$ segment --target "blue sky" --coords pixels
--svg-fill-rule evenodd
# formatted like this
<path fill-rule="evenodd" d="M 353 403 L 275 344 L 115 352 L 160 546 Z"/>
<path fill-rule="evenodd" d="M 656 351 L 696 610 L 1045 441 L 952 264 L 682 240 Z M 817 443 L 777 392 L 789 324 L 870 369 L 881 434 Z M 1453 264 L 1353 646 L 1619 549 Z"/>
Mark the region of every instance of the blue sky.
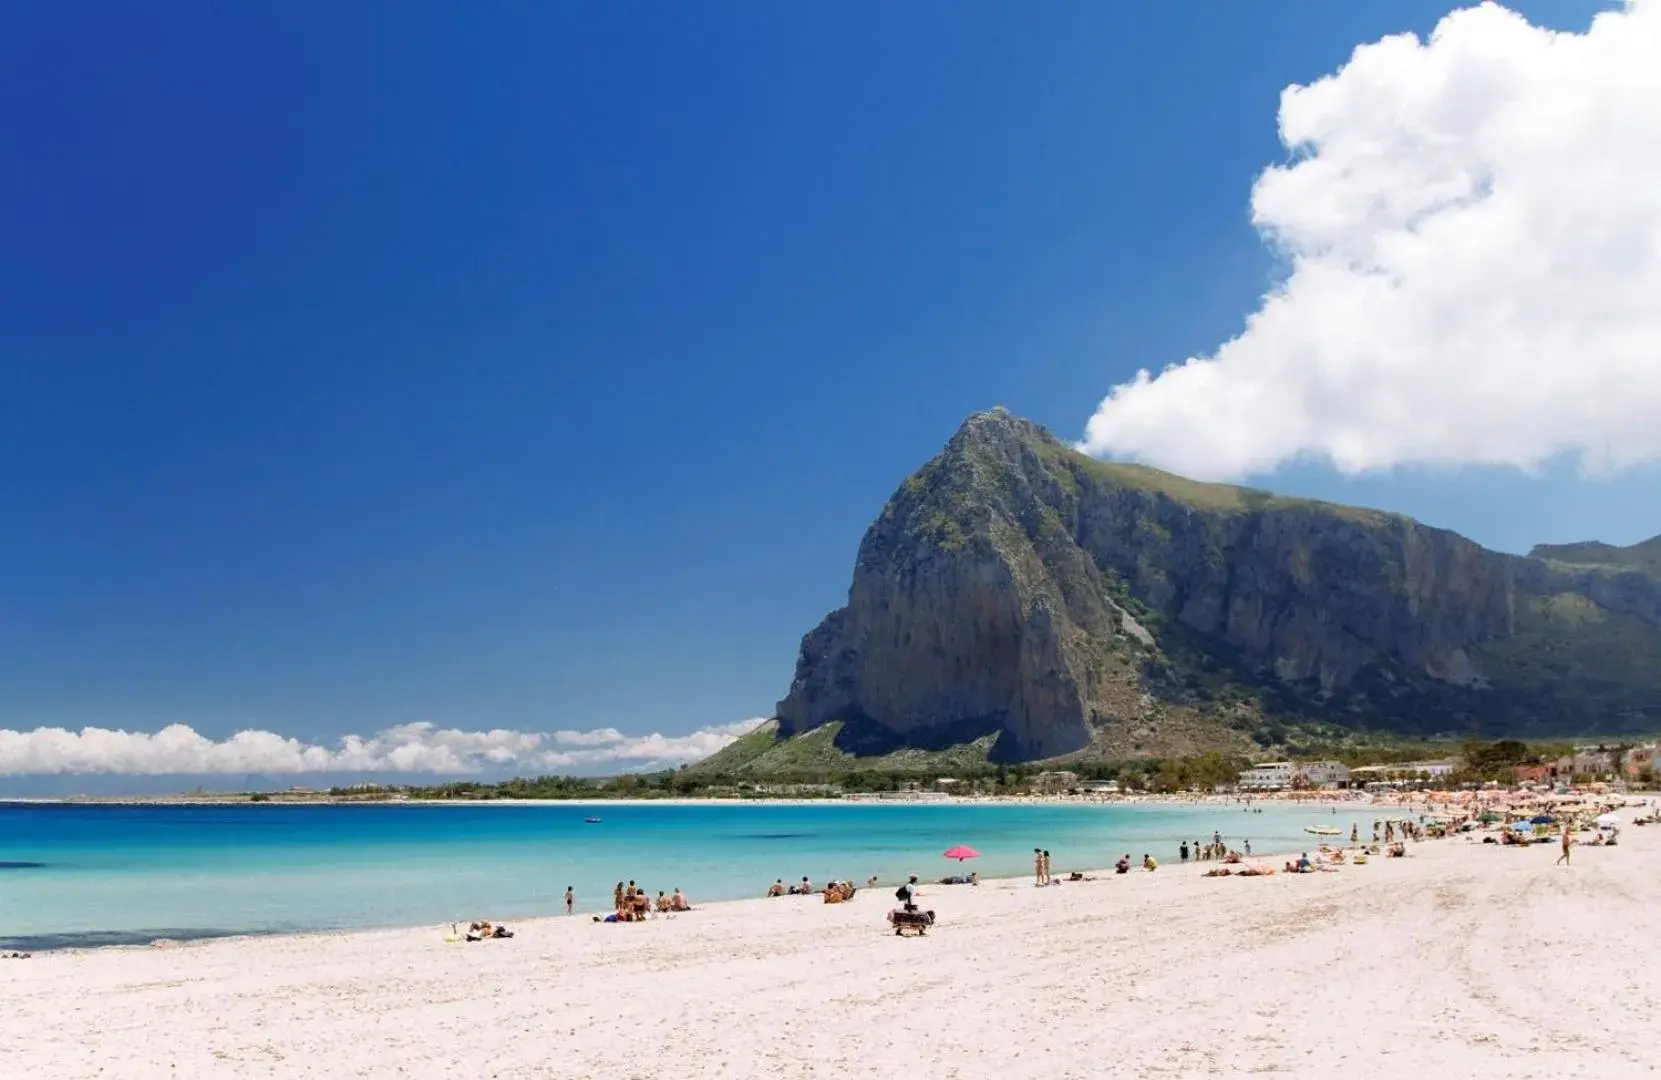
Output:
<path fill-rule="evenodd" d="M 459 5 L 417 1 L 394 4 L 193 5 L 12 5 L 0 21 L 0 492 L 0 728 L 188 725 L 214 738 L 251 725 L 310 740 L 402 724 L 679 732 L 765 713 L 787 688 L 799 636 L 843 598 L 858 539 L 886 496 L 973 411 L 999 402 L 1075 439 L 1110 387 L 1233 337 L 1279 269 L 1248 218 L 1253 178 L 1286 155 L 1275 130 L 1280 89 L 1333 72 L 1362 41 L 1433 26 L 1447 4 L 1067 5 L 944 4 Z M 1661 531 L 1654 467 L 1591 481 L 1555 464 L 1534 478 L 1509 470 L 1402 471 L 1356 480 L 1304 465 L 1258 483 L 1401 510 L 1504 549 L 1589 537 L 1627 543 Z M 1599 5 L 1534 3 L 1518 10 L 1578 30 Z"/>

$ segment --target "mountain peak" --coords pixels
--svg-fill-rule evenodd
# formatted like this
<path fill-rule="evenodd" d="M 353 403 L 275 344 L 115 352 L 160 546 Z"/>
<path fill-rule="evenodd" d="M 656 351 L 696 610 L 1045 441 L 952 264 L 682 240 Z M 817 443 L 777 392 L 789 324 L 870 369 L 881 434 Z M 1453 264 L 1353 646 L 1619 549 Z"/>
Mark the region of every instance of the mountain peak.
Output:
<path fill-rule="evenodd" d="M 1061 445 L 1059 440 L 1041 425 L 1016 415 L 1000 404 L 991 408 L 973 413 L 966 417 L 953 437 L 952 443 L 967 441 L 987 441 L 1004 442 L 1012 439 Z"/>

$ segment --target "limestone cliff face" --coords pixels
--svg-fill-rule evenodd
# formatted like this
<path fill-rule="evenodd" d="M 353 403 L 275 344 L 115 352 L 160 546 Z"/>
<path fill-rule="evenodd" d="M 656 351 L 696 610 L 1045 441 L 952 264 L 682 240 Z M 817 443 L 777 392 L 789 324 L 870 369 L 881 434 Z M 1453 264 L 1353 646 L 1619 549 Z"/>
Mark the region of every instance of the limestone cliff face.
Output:
<path fill-rule="evenodd" d="M 861 543 L 848 602 L 804 638 L 790 694 L 777 706 L 781 731 L 788 735 L 837 720 L 904 745 L 935 745 L 1000 731 L 999 755 L 1020 760 L 1061 755 L 1085 747 L 1103 727 L 1134 720 L 1154 689 L 1147 671 L 1196 661 L 1161 647 L 1177 637 L 1264 681 L 1308 688 L 1313 702 L 1343 699 L 1386 726 L 1397 711 L 1420 709 L 1439 686 L 1466 694 L 1445 706 L 1450 724 L 1480 725 L 1483 708 L 1535 714 L 1514 695 L 1483 693 L 1526 683 L 1540 668 L 1522 644 L 1562 653 L 1545 635 L 1567 636 L 1570 654 L 1580 645 L 1570 615 L 1661 651 L 1661 580 L 1638 571 L 1570 566 L 1492 553 L 1457 535 L 1393 515 L 1190 481 L 1139 466 L 1096 462 L 1074 452 L 1037 426 L 998 410 L 971 416 L 938 456 L 897 490 Z M 1549 723 L 1598 726 L 1591 699 L 1554 702 Z M 1621 706 L 1646 720 L 1649 685 L 1640 681 Z M 1380 678 L 1392 685 L 1358 705 L 1354 688 Z M 1161 626 L 1151 635 L 1125 609 L 1150 610 Z M 1563 595 L 1592 604 L 1596 617 L 1562 608 Z M 1661 688 L 1657 685 L 1653 717 L 1661 722 Z"/>
<path fill-rule="evenodd" d="M 1003 414 L 983 414 L 968 421 L 938 458 L 897 492 L 861 542 L 848 605 L 832 614 L 802 642 L 795 682 L 778 712 L 782 733 L 790 734 L 834 720 L 866 721 L 910 741 L 973 738 L 994 729 L 1008 733 L 1004 754 L 1023 758 L 1057 756 L 1090 742 L 1090 653 L 1093 638 L 1112 635 L 1118 626 L 1091 561 L 1064 534 L 1047 543 L 1024 527 L 1061 495 L 1056 479 L 1031 449 L 1029 426 Z"/>

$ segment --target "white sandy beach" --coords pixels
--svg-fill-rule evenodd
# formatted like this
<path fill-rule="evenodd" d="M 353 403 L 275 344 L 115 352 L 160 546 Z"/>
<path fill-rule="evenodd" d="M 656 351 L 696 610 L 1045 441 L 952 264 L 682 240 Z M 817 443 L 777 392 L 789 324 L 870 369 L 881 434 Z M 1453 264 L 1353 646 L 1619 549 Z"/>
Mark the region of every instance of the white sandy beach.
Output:
<path fill-rule="evenodd" d="M 1204 880 L 1195 864 L 1042 890 L 1016 883 L 927 888 L 922 902 L 940 917 L 927 938 L 895 939 L 883 923 L 892 891 L 861 892 L 849 905 L 826 906 L 818 898 L 745 901 L 636 925 L 596 925 L 583 916 L 521 923 L 513 940 L 447 945 L 447 927 L 211 942 L 187 946 L 48 953 L 0 963 L 0 1076 L 32 1080 L 341 1077 L 467 1078 L 826 1077 L 876 1073 L 961 1078 L 1272 1075 L 1294 1077 L 1635 1077 L 1661 1074 L 1661 827 L 1627 827 L 1615 848 L 1576 847 L 1573 868 L 1554 867 L 1555 844 L 1515 850 L 1454 839 L 1411 845 L 1411 856 L 1317 875 Z"/>

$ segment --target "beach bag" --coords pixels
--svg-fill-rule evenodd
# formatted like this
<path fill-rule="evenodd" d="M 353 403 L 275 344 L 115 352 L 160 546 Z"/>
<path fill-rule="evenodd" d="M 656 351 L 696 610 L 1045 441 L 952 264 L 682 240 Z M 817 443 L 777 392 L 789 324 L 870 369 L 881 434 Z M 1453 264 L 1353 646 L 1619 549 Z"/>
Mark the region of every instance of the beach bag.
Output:
<path fill-rule="evenodd" d="M 903 885 L 896 889 L 895 896 L 897 900 L 906 901 L 909 897 L 907 887 Z"/>

